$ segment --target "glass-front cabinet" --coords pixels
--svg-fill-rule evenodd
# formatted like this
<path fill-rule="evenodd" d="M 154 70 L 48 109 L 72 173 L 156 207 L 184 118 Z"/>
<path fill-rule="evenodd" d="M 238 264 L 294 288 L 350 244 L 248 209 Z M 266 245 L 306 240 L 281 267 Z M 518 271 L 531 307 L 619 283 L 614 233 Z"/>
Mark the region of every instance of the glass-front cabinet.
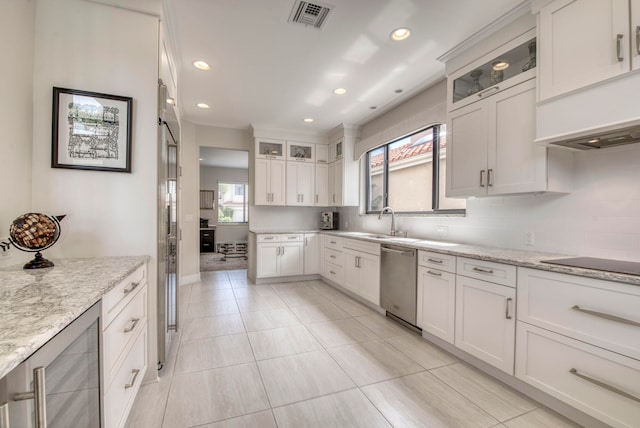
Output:
<path fill-rule="evenodd" d="M 287 160 L 292 161 L 311 162 L 315 162 L 315 144 L 309 143 L 303 143 L 299 142 L 287 141 Z"/>
<path fill-rule="evenodd" d="M 535 77 L 537 50 L 535 31 L 531 31 L 484 56 L 474 63 L 455 72 L 448 81 L 450 86 L 448 104 L 448 111 L 454 110 L 494 94 L 515 85 Z"/>
<path fill-rule="evenodd" d="M 276 159 L 285 160 L 285 142 L 280 140 L 262 139 L 256 139 L 256 149 L 255 158 Z"/>

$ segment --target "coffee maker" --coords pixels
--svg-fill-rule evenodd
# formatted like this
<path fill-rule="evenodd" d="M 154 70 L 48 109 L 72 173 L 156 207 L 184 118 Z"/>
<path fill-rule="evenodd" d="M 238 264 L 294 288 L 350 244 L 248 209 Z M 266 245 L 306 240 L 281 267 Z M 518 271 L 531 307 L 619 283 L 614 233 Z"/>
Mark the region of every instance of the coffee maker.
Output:
<path fill-rule="evenodd" d="M 320 228 L 324 230 L 335 230 L 339 229 L 339 212 L 321 212 L 321 221 Z"/>

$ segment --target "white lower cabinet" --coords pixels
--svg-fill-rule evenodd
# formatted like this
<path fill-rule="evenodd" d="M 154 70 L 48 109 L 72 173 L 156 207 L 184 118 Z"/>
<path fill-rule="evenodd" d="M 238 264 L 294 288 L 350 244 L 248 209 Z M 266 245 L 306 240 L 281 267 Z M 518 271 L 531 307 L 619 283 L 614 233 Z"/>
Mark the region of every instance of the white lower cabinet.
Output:
<path fill-rule="evenodd" d="M 320 235 L 316 233 L 311 233 L 307 234 L 304 234 L 304 275 L 320 274 Z"/>
<path fill-rule="evenodd" d="M 518 340 L 516 370 L 517 377 L 556 398 L 614 427 L 638 427 L 640 423 L 640 361 L 623 356 L 550 331 L 518 321 Z"/>
<path fill-rule="evenodd" d="M 285 276 L 295 276 L 304 274 L 304 240 L 302 234 L 269 234 L 269 235 L 257 235 L 257 278 L 261 278 Z"/>
<path fill-rule="evenodd" d="M 344 281 L 343 286 L 351 291 L 376 305 L 380 306 L 380 244 L 349 239 L 343 240 L 344 251 Z"/>
<path fill-rule="evenodd" d="M 485 281 L 458 275 L 456 279 L 456 313 L 455 346 L 513 376 L 514 370 L 515 322 L 515 305 L 516 289 Z"/>
<path fill-rule="evenodd" d="M 148 341 L 147 332 L 147 278 L 145 265 L 137 270 L 110 291 L 103 297 L 102 314 L 103 321 L 102 332 L 104 423 L 106 428 L 123 427 L 126 421 L 147 368 L 147 345 Z"/>
<path fill-rule="evenodd" d="M 455 274 L 427 267 L 419 266 L 417 280 L 417 326 L 430 333 L 454 345 L 455 329 L 455 301 L 456 283 Z"/>

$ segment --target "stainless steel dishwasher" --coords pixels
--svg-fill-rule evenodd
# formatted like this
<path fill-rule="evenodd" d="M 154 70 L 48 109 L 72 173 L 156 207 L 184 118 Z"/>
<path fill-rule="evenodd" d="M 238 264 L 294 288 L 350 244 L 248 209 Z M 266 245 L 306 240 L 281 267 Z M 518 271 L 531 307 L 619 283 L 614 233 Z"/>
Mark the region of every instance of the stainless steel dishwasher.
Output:
<path fill-rule="evenodd" d="M 409 323 L 415 330 L 416 318 L 417 286 L 417 250 L 408 248 L 384 244 L 381 249 L 380 296 L 382 308 L 393 317 Z"/>

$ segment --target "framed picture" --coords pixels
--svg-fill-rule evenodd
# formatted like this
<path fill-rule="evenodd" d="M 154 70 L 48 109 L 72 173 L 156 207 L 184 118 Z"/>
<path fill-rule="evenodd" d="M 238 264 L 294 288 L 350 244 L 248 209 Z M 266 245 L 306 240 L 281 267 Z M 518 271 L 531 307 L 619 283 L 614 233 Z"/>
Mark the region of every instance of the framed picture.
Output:
<path fill-rule="evenodd" d="M 131 173 L 131 142 L 132 98 L 77 90 L 53 87 L 52 154 L 52 168 L 61 168 L 124 172 Z"/>

